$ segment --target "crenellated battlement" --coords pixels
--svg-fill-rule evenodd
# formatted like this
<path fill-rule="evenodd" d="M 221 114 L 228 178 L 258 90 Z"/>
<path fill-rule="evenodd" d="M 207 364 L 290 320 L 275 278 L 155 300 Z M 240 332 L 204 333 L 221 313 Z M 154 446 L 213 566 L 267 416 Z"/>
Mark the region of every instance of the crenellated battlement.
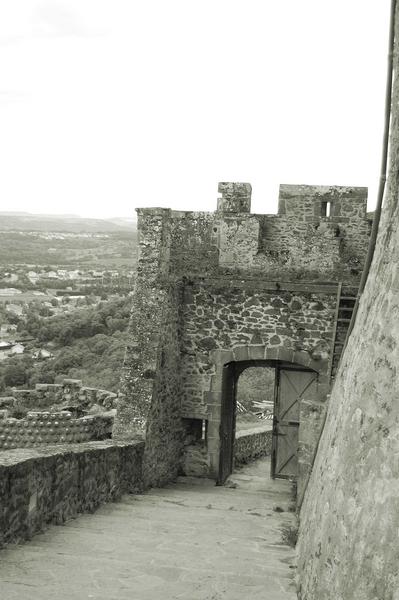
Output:
<path fill-rule="evenodd" d="M 217 202 L 217 209 L 214 213 L 183 211 L 175 211 L 168 209 L 138 209 L 139 249 L 139 273 L 143 270 L 147 278 L 160 275 L 215 276 L 239 271 L 243 276 L 290 280 L 296 277 L 312 280 L 318 279 L 354 281 L 360 274 L 367 250 L 371 224 L 367 216 L 367 188 L 361 187 L 292 185 L 280 185 L 278 214 L 255 214 L 250 212 L 251 202 L 251 187 L 249 183 L 232 183 L 222 182 L 218 189 L 221 196 Z"/>
<path fill-rule="evenodd" d="M 293 185 L 281 184 L 279 192 L 278 214 L 290 219 L 303 220 L 312 222 L 321 218 L 327 218 L 347 223 L 351 220 L 357 221 L 366 219 L 368 189 L 364 187 Z"/>

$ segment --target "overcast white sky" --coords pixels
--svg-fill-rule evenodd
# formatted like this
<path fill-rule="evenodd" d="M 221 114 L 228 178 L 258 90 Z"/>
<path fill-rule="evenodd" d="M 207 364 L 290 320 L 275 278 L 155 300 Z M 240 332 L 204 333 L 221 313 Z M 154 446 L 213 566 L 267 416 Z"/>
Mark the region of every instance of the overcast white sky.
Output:
<path fill-rule="evenodd" d="M 88 217 L 131 216 L 137 206 L 164 206 L 185 210 L 215 210 L 218 181 L 249 181 L 253 187 L 253 212 L 276 212 L 279 183 L 335 184 L 369 186 L 369 206 L 373 207 L 379 175 L 385 87 L 389 0 L 0 0 L 0 210 L 81 214 Z"/>

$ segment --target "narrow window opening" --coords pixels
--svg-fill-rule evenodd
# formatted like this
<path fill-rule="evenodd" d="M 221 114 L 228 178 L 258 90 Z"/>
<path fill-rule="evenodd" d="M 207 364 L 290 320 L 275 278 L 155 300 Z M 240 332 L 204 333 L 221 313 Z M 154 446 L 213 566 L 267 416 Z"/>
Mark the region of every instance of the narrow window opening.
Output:
<path fill-rule="evenodd" d="M 331 201 L 321 202 L 321 216 L 324 217 L 330 217 L 331 215 Z"/>

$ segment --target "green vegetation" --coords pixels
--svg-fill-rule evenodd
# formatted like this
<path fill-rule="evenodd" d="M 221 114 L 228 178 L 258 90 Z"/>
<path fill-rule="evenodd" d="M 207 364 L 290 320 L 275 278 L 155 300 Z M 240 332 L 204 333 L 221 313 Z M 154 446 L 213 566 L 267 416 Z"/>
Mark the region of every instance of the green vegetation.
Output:
<path fill-rule="evenodd" d="M 0 288 L 16 288 L 16 292 L 0 294 L 0 324 L 5 328 L 1 339 L 10 343 L 21 342 L 25 350 L 23 354 L 13 355 L 14 347 L 0 352 L 0 394 L 7 394 L 12 387 L 31 388 L 37 383 L 57 383 L 64 378 L 82 378 L 84 385 L 117 391 L 126 344 L 131 300 L 128 294 L 133 286 L 137 247 L 137 232 L 133 221 L 117 218 L 113 220 L 86 219 L 70 215 L 34 215 L 26 213 L 0 213 Z M 7 329 L 7 324 L 16 327 Z"/>
<path fill-rule="evenodd" d="M 24 326 L 27 334 L 35 338 L 40 342 L 54 342 L 59 345 L 63 346 L 68 345 L 81 338 L 90 338 L 99 334 L 111 335 L 117 331 L 122 331 L 126 329 L 129 317 L 129 313 L 130 299 L 121 299 L 109 302 L 100 302 L 97 306 L 79 310 L 45 319 L 41 318 L 37 313 L 29 314 L 26 322 Z"/>
<path fill-rule="evenodd" d="M 49 347 L 55 357 L 44 360 L 34 360 L 28 355 L 15 356 L 0 363 L 0 392 L 4 394 L 10 386 L 31 388 L 37 383 L 57 383 L 66 378 L 82 379 L 84 385 L 115 391 L 118 391 L 120 373 L 127 341 L 127 329 L 129 320 L 131 299 L 129 297 L 109 302 L 100 302 L 97 306 L 73 311 L 69 313 L 51 317 L 34 310 L 29 310 L 27 321 L 19 326 L 24 328 L 23 335 L 33 337 L 41 345 Z"/>

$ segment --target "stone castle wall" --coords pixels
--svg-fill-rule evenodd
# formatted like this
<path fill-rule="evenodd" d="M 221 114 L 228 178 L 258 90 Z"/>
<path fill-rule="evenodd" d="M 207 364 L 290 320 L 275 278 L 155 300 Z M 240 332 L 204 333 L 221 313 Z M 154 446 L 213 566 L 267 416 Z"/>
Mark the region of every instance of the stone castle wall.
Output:
<path fill-rule="evenodd" d="M 215 365 L 212 354 L 216 349 L 221 351 L 240 346 L 265 346 L 271 349 L 282 348 L 293 351 L 303 351 L 318 357 L 323 352 L 330 356 L 331 350 L 336 300 L 336 286 L 331 286 L 329 293 L 320 293 L 317 288 L 313 291 L 262 289 L 262 285 L 253 281 L 245 284 L 211 281 L 199 281 L 185 286 L 183 313 L 184 317 L 181 350 L 181 372 L 182 380 L 181 410 L 185 417 L 194 416 L 207 418 L 208 409 L 206 392 L 210 390 L 210 383 L 215 371 Z M 325 373 L 326 364 L 320 364 L 320 370 Z"/>
<path fill-rule="evenodd" d="M 142 467 L 143 444 L 104 441 L 62 446 L 51 446 L 34 449 L 9 450 L 0 453 L 0 505 L 1 509 L 0 546 L 27 540 L 50 524 L 61 524 L 85 512 L 92 512 L 102 503 L 118 500 L 123 493 L 133 493 L 143 490 Z"/>
<path fill-rule="evenodd" d="M 145 460 L 150 483 L 157 485 L 176 475 L 185 443 L 180 419 L 209 421 L 212 440 L 212 469 L 217 464 L 219 415 L 215 407 L 214 379 L 223 362 L 223 353 L 239 348 L 247 354 L 259 348 L 262 358 L 299 355 L 302 366 L 311 363 L 320 376 L 319 397 L 310 401 L 321 422 L 324 413 L 329 367 L 331 361 L 338 282 L 345 280 L 356 285 L 367 248 L 370 225 L 366 215 L 367 189 L 311 186 L 281 186 L 278 215 L 254 215 L 250 213 L 250 184 L 222 183 L 219 187 L 218 209 L 214 213 L 173 211 L 159 208 L 138 210 L 138 271 L 133 301 L 130 335 L 123 371 L 123 381 L 114 428 L 115 439 L 132 439 L 146 436 Z M 302 453 L 308 463 L 317 440 L 313 440 Z M 312 439 L 303 429 L 304 440 Z M 326 203 L 331 204 L 327 215 Z"/>
<path fill-rule="evenodd" d="M 170 252 L 170 227 L 169 210 L 156 209 L 149 212 L 139 211 L 139 261 L 130 324 L 130 336 L 122 372 L 122 380 L 118 404 L 118 411 L 112 435 L 116 439 L 134 439 L 146 437 L 147 441 L 144 456 L 146 485 L 160 486 L 177 476 L 180 466 L 183 442 L 180 414 L 180 330 L 182 285 L 167 278 Z"/>
<path fill-rule="evenodd" d="M 271 426 L 266 426 L 260 430 L 260 428 L 248 430 L 244 430 L 237 432 L 234 445 L 234 462 L 235 466 L 240 466 L 264 456 L 270 456 L 272 449 L 272 433 Z"/>
<path fill-rule="evenodd" d="M 298 570 L 299 598 L 303 600 L 347 600 L 397 600 L 399 596 L 399 547 L 398 543 L 399 517 L 398 503 L 399 491 L 399 380 L 398 375 L 399 353 L 399 95 L 399 3 L 395 17 L 394 82 L 392 104 L 389 174 L 374 258 L 354 326 L 332 392 L 325 426 L 300 515 L 300 526 L 298 546 Z"/>
<path fill-rule="evenodd" d="M 146 446 L 144 454 L 144 473 L 146 486 L 161 486 L 177 476 L 179 471 L 183 446 L 183 431 L 181 421 L 180 389 L 181 383 L 180 338 L 180 321 L 181 291 L 178 287 L 170 290 L 164 300 L 161 324 L 160 354 L 158 358 L 159 373 L 154 382 L 152 398 L 148 413 L 146 433 Z"/>
<path fill-rule="evenodd" d="M 366 213 L 367 188 L 281 185 L 280 190 L 278 215 L 251 214 L 247 203 L 242 212 L 232 209 L 231 191 L 228 196 L 228 205 L 226 211 L 221 198 L 217 212 L 213 213 L 168 211 L 170 247 L 169 259 L 171 272 L 182 275 L 193 275 L 220 276 L 224 270 L 243 271 L 254 276 L 283 278 L 285 274 L 290 282 L 294 278 L 303 276 L 305 271 L 313 277 L 328 280 L 349 280 L 360 271 L 365 257 L 371 225 Z M 330 216 L 324 216 L 322 208 L 328 202 L 331 207 Z"/>

